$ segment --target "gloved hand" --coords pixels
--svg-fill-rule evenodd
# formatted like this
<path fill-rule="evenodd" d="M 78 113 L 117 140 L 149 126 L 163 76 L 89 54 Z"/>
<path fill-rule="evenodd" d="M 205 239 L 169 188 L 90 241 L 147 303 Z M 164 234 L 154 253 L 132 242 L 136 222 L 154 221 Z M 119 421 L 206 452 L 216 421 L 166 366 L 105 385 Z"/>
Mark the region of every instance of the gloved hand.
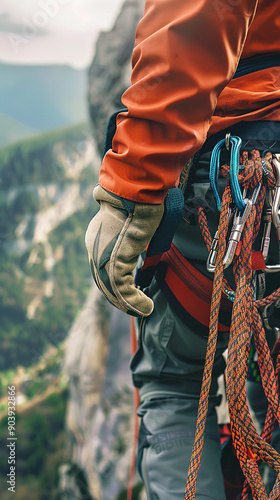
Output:
<path fill-rule="evenodd" d="M 100 209 L 96 216 L 90 221 L 85 238 L 92 273 L 98 287 L 112 304 L 125 312 L 135 316 L 149 316 L 153 309 L 153 301 L 134 286 L 133 272 L 140 254 L 145 250 L 160 222 L 164 211 L 164 203 L 155 205 L 138 203 L 115 196 L 98 185 L 94 190 L 93 196 L 100 205 Z"/>

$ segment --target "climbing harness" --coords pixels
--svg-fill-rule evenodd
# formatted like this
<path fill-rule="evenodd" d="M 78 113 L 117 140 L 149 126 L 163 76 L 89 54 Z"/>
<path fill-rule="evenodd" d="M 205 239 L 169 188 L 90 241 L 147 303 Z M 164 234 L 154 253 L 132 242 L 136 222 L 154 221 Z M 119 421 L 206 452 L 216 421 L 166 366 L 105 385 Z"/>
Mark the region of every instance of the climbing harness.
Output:
<path fill-rule="evenodd" d="M 262 159 L 258 151 L 252 151 L 250 159 L 246 151 L 241 154 L 241 165 L 239 161 L 241 146 L 239 138 L 232 137 L 219 142 L 211 157 L 210 180 L 220 217 L 218 229 L 212 240 L 203 208 L 199 206 L 198 217 L 203 235 L 210 254 L 207 264 L 208 270 L 214 272 L 213 289 L 210 316 L 208 343 L 199 406 L 195 439 L 189 468 L 185 493 L 185 500 L 194 499 L 197 476 L 202 452 L 208 404 L 208 399 L 218 331 L 219 315 L 222 293 L 228 286 L 224 277 L 224 269 L 232 264 L 236 287 L 234 295 L 228 350 L 226 390 L 231 424 L 231 434 L 237 457 L 246 480 L 241 499 L 246 500 L 251 489 L 254 500 L 278 499 L 280 495 L 280 455 L 269 445 L 275 421 L 280 422 L 279 391 L 278 377 L 280 365 L 280 356 L 274 354 L 274 363 L 268 345 L 260 312 L 280 300 L 280 288 L 266 297 L 256 298 L 253 283 L 257 271 L 272 272 L 280 271 L 280 264 L 267 265 L 270 233 L 273 224 L 279 241 L 279 196 L 280 162 L 268 152 Z M 246 394 L 246 379 L 251 338 L 253 338 L 257 353 L 260 373 L 265 394 L 268 401 L 268 409 L 262 434 L 258 434 L 249 411 Z M 264 462 L 277 471 L 278 475 L 272 491 L 268 496 L 259 469 L 259 462 Z M 219 169 L 219 165 L 221 150 L 231 143 L 230 165 L 224 165 Z M 219 170 L 227 177 L 227 183 L 221 201 L 217 185 Z M 253 250 L 262 223 L 261 216 L 264 207 L 264 230 L 260 251 Z M 226 237 L 230 234 L 228 242 Z"/>

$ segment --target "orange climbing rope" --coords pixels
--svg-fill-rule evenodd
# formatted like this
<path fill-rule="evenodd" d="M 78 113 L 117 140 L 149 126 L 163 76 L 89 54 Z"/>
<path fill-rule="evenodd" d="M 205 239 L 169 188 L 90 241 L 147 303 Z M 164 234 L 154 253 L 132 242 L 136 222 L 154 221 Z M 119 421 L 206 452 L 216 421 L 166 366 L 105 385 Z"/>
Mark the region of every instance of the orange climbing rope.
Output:
<path fill-rule="evenodd" d="M 279 370 L 279 356 L 275 373 L 274 367 L 258 308 L 275 302 L 280 296 L 280 288 L 269 296 L 261 300 L 255 300 L 253 294 L 252 245 L 259 231 L 266 191 L 275 185 L 275 176 L 270 153 L 262 160 L 258 151 L 253 151 L 249 160 L 248 153 L 243 153 L 242 158 L 244 169 L 239 180 L 246 192 L 256 190 L 257 184 L 262 183 L 256 203 L 251 205 L 251 209 L 243 228 L 242 243 L 234 257 L 233 269 L 236 285 L 232 316 L 228 350 L 227 371 L 227 394 L 233 442 L 239 462 L 246 479 L 243 490 L 242 499 L 248 498 L 249 489 L 251 489 L 254 500 L 275 500 L 280 498 L 280 456 L 269 443 L 275 420 L 280 421 L 279 391 L 277 374 Z M 217 241 L 217 250 L 211 307 L 208 342 L 199 405 L 195 438 L 188 473 L 185 495 L 185 500 L 194 499 L 197 478 L 203 446 L 206 419 L 208 408 L 208 398 L 217 340 L 219 311 L 222 292 L 228 289 L 223 275 L 225 263 L 226 241 L 229 226 L 232 198 L 229 181 L 223 195 Z M 246 380 L 251 334 L 255 342 L 264 391 L 268 401 L 268 409 L 261 437 L 256 430 L 249 411 L 246 395 Z M 268 496 L 258 468 L 259 461 L 265 462 L 277 471 L 278 475 L 272 491 Z M 203 210 L 199 208 L 199 217 L 209 249 L 211 243 Z"/>

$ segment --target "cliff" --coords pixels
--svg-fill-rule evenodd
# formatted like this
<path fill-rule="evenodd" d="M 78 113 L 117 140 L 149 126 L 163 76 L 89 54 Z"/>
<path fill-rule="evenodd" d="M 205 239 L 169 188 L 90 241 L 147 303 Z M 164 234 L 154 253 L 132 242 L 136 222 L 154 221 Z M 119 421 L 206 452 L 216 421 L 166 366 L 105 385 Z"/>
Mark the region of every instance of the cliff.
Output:
<path fill-rule="evenodd" d="M 96 50 L 94 58 L 89 70 L 89 89 L 88 94 L 90 115 L 93 129 L 93 133 L 98 145 L 101 154 L 103 150 L 104 133 L 106 128 L 107 121 L 112 112 L 122 107 L 121 100 L 121 96 L 130 83 L 131 61 L 131 55 L 135 39 L 135 33 L 137 24 L 143 13 L 144 7 L 144 0 L 126 0 L 114 25 L 110 32 L 102 32 L 99 37 L 96 46 Z"/>
<path fill-rule="evenodd" d="M 130 356 L 129 327 L 129 318 L 116 309 L 112 308 L 95 286 L 81 313 L 74 324 L 68 336 L 64 362 L 64 370 L 68 375 L 69 397 L 67 415 L 67 428 L 72 462 L 85 474 L 85 481 L 92 499 L 97 500 L 116 499 L 120 493 L 126 489 L 128 482 L 128 474 L 131 457 L 131 451 L 133 424 L 133 395 L 128 367 Z M 61 468 L 61 483 L 67 485 L 69 476 L 73 478 L 70 465 Z M 65 498 L 72 498 L 68 486 L 66 490 L 70 496 Z M 74 498 L 85 498 L 82 495 Z"/>

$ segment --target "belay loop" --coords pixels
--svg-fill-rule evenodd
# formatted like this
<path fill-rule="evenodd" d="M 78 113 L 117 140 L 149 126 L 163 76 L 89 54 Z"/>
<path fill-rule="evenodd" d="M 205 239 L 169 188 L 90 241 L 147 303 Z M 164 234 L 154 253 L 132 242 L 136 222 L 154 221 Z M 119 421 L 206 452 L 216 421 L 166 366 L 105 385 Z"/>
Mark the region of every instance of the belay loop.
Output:
<path fill-rule="evenodd" d="M 226 239 L 231 221 L 231 211 L 235 209 L 242 219 L 247 205 L 246 198 L 250 198 L 252 202 L 240 231 L 241 246 L 236 245 L 233 257 L 233 272 L 236 286 L 232 314 L 228 349 L 226 395 L 227 395 L 233 442 L 240 465 L 246 479 L 242 495 L 243 500 L 247 498 L 250 489 L 254 500 L 275 500 L 280 498 L 280 456 L 270 444 L 272 430 L 276 421 L 280 424 L 280 409 L 278 376 L 280 365 L 280 357 L 278 356 L 275 371 L 259 310 L 280 299 L 280 287 L 267 297 L 257 300 L 254 295 L 252 260 L 252 246 L 261 228 L 261 218 L 267 191 L 274 188 L 274 201 L 277 194 L 278 173 L 273 165 L 271 152 L 263 160 L 257 150 L 251 151 L 251 157 L 244 151 L 241 156 L 243 165 L 238 162 L 241 148 L 241 138 L 230 138 L 231 152 L 231 165 L 222 167 L 229 179 L 221 200 L 217 189 L 220 155 L 226 141 L 220 141 L 214 149 L 211 160 L 210 181 L 220 215 L 219 227 L 214 239 L 215 255 L 211 261 L 214 273 L 209 329 L 209 334 L 194 443 L 188 473 L 185 495 L 185 500 L 194 499 L 198 472 L 202 452 L 208 406 L 208 399 L 218 332 L 219 311 L 222 292 L 226 290 L 227 285 L 224 278 L 225 258 L 227 247 Z M 256 349 L 262 382 L 268 405 L 264 427 L 260 436 L 257 431 L 251 417 L 246 396 L 246 381 L 251 338 L 253 336 Z M 260 462 L 266 463 L 278 473 L 273 489 L 268 496 L 258 467 Z M 198 216 L 208 248 L 213 249 L 205 215 L 203 210 L 200 206 Z"/>

